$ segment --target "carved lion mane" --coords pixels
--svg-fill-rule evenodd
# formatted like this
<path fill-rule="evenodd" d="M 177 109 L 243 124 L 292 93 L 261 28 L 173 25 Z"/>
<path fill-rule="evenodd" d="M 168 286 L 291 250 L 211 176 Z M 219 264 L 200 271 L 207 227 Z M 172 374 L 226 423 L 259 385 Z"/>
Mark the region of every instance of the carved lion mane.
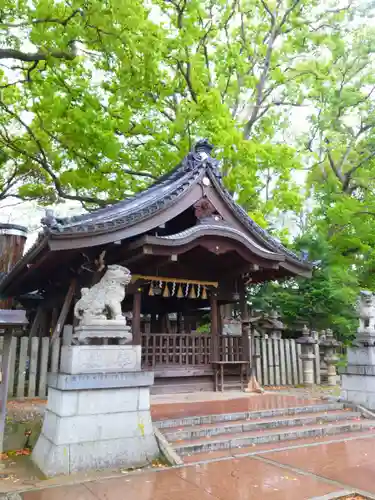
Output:
<path fill-rule="evenodd" d="M 131 272 L 126 268 L 119 265 L 109 265 L 101 281 L 90 288 L 82 288 L 81 293 L 81 297 L 75 305 L 74 314 L 80 320 L 80 324 L 91 324 L 98 320 L 102 321 L 107 319 L 116 320 L 123 320 L 121 304 L 125 297 L 125 289 L 131 280 Z"/>

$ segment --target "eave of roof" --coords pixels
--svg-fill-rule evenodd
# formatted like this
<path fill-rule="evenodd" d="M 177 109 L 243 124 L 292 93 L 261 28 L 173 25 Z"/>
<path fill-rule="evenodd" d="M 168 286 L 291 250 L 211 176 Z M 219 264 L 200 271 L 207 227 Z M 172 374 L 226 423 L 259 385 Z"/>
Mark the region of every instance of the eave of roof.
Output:
<path fill-rule="evenodd" d="M 37 240 L 23 256 L 14 266 L 8 273 L 5 273 L 0 276 L 0 298 L 5 289 L 7 289 L 9 285 L 17 276 L 20 273 L 37 257 L 48 247 L 48 235 L 41 235 Z"/>
<path fill-rule="evenodd" d="M 192 241 L 202 236 L 228 237 L 238 241 L 243 244 L 255 254 L 267 260 L 272 260 L 280 262 L 285 260 L 284 254 L 271 251 L 261 246 L 255 241 L 247 235 L 239 230 L 226 225 L 213 223 L 211 224 L 200 224 L 187 229 L 179 233 L 163 236 L 145 236 L 145 243 L 149 242 L 161 245 L 178 246 Z"/>

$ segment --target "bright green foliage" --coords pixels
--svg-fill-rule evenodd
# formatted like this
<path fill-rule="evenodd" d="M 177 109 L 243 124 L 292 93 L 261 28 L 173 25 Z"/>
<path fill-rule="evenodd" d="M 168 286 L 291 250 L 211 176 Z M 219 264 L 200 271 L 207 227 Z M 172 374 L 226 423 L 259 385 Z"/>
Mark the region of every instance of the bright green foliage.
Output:
<path fill-rule="evenodd" d="M 309 251 L 309 257 L 316 262 L 311 280 L 301 279 L 295 279 L 284 282 L 271 282 L 253 287 L 250 291 L 250 295 L 253 308 L 269 312 L 273 309 L 279 310 L 283 321 L 291 327 L 302 323 L 313 329 L 320 330 L 332 328 L 337 337 L 344 341 L 348 341 L 354 337 L 357 325 L 355 306 L 359 288 L 358 280 L 355 272 L 338 265 L 332 258 L 331 250 L 326 240 L 315 236 L 305 236 L 296 243 L 296 251 L 302 248 Z"/>
<path fill-rule="evenodd" d="M 298 289 L 269 286 L 263 296 L 282 305 L 289 317 L 310 316 L 321 326 L 329 319 L 343 335 L 348 333 L 353 299 L 360 287 L 375 288 L 375 136 L 375 108 L 374 33 L 371 27 L 372 2 L 357 0 L 271 0 L 69 0 L 1 0 L 0 13 L 0 200 L 12 195 L 49 204 L 65 199 L 80 200 L 87 209 L 119 200 L 139 190 L 173 166 L 188 152 L 196 139 L 206 137 L 217 146 L 216 155 L 221 160 L 225 183 L 253 218 L 262 225 L 283 211 L 300 215 L 307 197 L 314 207 L 302 232 L 310 235 L 310 247 L 319 242 L 316 258 L 323 261 L 310 282 L 298 283 Z M 310 126 L 306 134 L 306 118 Z"/>
<path fill-rule="evenodd" d="M 339 0 L 326 1 L 322 10 L 319 0 L 236 0 L 232 2 L 204 0 L 73 0 L 66 2 L 55 0 L 2 1 L 0 8 L 0 58 L 10 70 L 0 66 L 0 149 L 8 159 L 6 179 L 0 178 L 1 198 L 10 194 L 9 178 L 19 177 L 24 184 L 18 191 L 19 196 L 49 202 L 59 199 L 79 199 L 89 207 L 120 199 L 146 186 L 152 179 L 170 168 L 186 153 L 197 138 L 206 137 L 221 148 L 216 154 L 224 160 L 223 169 L 228 187 L 239 194 L 239 200 L 259 223 L 265 224 L 267 215 L 286 210 L 301 210 L 301 191 L 294 174 L 301 169 L 301 155 L 297 153 L 289 136 L 290 112 L 310 100 L 311 74 L 307 69 L 320 50 L 333 51 L 344 45 L 341 37 L 353 12 L 359 12 L 355 2 L 346 8 Z"/>

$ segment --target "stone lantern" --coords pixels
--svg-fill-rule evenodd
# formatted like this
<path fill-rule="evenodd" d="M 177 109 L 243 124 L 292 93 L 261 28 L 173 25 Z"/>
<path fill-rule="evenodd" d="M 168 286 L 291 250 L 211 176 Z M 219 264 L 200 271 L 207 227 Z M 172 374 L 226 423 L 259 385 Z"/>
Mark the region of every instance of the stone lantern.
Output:
<path fill-rule="evenodd" d="M 320 341 L 320 347 L 322 347 L 324 352 L 324 360 L 327 366 L 327 382 L 328 386 L 336 386 L 337 382 L 336 364 L 339 358 L 338 358 L 336 350 L 342 344 L 334 338 L 333 331 L 328 328 L 325 333 L 325 338 Z"/>
<path fill-rule="evenodd" d="M 280 321 L 279 316 L 279 315 L 276 310 L 272 310 L 269 316 L 270 325 L 271 333 L 271 338 L 276 339 L 281 339 L 282 337 L 282 332 L 285 328 L 284 324 Z"/>
<path fill-rule="evenodd" d="M 314 385 L 314 362 L 315 356 L 314 349 L 314 345 L 318 343 L 315 333 L 310 331 L 305 325 L 302 331 L 302 336 L 298 338 L 296 342 L 301 345 L 301 357 L 303 364 L 303 381 L 305 386 L 310 386 Z"/>
<path fill-rule="evenodd" d="M 259 329 L 263 334 L 264 338 L 281 339 L 282 335 L 282 332 L 285 328 L 284 324 L 280 320 L 277 311 L 273 310 L 269 314 L 265 313 L 264 315 L 257 318 L 253 318 L 252 320 L 256 325 Z"/>

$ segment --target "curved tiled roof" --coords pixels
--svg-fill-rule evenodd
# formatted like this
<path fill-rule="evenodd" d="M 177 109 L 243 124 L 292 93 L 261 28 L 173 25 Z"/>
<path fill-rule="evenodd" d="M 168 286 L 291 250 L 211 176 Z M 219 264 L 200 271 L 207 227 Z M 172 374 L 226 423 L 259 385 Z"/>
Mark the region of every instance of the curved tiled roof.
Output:
<path fill-rule="evenodd" d="M 286 261 L 306 270 L 312 269 L 310 264 L 297 256 L 269 234 L 251 219 L 243 208 L 235 202 L 233 198 L 222 182 L 217 160 L 211 157 L 212 146 L 205 141 L 200 141 L 195 147 L 195 151 L 188 154 L 173 170 L 159 178 L 156 182 L 147 189 L 135 195 L 117 203 L 91 212 L 68 218 L 56 218 L 51 214 L 46 216 L 42 221 L 45 234 L 41 234 L 38 240 L 8 274 L 0 277 L 0 290 L 8 286 L 11 279 L 45 248 L 50 240 L 67 240 L 80 237 L 106 234 L 136 225 L 156 215 L 176 203 L 198 182 L 205 176 L 209 177 L 213 186 L 233 215 L 248 231 L 252 244 L 261 245 L 263 250 L 284 255 Z"/>
<path fill-rule="evenodd" d="M 158 179 L 155 183 L 145 190 L 116 204 L 81 215 L 63 219 L 55 219 L 53 224 L 46 229 L 52 237 L 66 236 L 68 234 L 87 233 L 97 233 L 115 230 L 119 227 L 126 227 L 140 222 L 173 204 L 197 179 L 205 169 L 217 161 L 209 157 L 205 159 L 197 153 L 189 153 L 181 163 L 170 172 Z"/>
<path fill-rule="evenodd" d="M 63 219 L 55 219 L 51 225 L 45 229 L 51 238 L 64 238 L 78 236 L 84 234 L 97 234 L 114 231 L 120 228 L 128 227 L 139 223 L 173 204 L 200 178 L 207 174 L 221 196 L 237 218 L 246 226 L 251 233 L 255 236 L 272 252 L 282 253 L 296 263 L 305 267 L 309 267 L 308 263 L 289 250 L 251 219 L 243 208 L 235 202 L 232 196 L 223 184 L 218 167 L 218 161 L 210 156 L 212 146 L 205 141 L 200 141 L 195 147 L 195 152 L 190 153 L 170 172 L 161 177 L 147 189 L 127 199 L 107 207 L 99 209 L 90 213 Z"/>

